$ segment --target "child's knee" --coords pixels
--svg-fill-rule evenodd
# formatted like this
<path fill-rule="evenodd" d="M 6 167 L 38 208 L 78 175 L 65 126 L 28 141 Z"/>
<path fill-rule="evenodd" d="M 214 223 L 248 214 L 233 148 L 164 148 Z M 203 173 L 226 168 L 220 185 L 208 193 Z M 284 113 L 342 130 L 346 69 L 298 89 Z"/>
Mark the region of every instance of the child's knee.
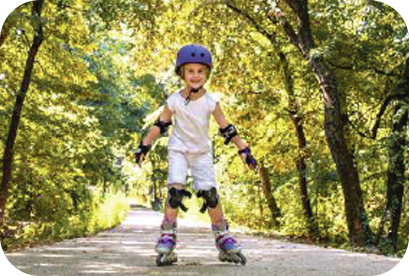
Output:
<path fill-rule="evenodd" d="M 184 185 L 185 184 L 174 182 L 176 183 L 169 183 L 168 186 L 168 190 L 172 189 L 170 188 L 174 188 L 178 190 L 179 190 L 183 189 Z"/>
<path fill-rule="evenodd" d="M 182 184 L 179 189 L 172 185 L 172 187 L 169 187 L 168 197 L 167 202 L 168 206 L 169 206 L 174 209 L 178 209 L 179 207 L 184 211 L 186 212 L 187 210 L 186 206 L 182 203 L 184 197 L 186 197 L 191 198 L 192 194 L 188 191 L 184 189 Z"/>
<path fill-rule="evenodd" d="M 197 194 L 197 195 L 199 198 L 203 198 L 204 202 L 200 210 L 200 212 L 204 213 L 208 207 L 213 209 L 217 207 L 219 203 L 219 196 L 216 188 L 212 188 L 209 190 L 199 190 Z"/>

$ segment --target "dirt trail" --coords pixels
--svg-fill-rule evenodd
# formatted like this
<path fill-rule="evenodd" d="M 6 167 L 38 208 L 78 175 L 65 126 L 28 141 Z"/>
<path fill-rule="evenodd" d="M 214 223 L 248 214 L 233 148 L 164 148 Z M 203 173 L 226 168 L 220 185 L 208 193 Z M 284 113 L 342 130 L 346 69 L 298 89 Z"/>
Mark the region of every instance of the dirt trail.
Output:
<path fill-rule="evenodd" d="M 5 254 L 9 261 L 20 270 L 28 274 L 40 276 L 54 275 L 63 276 L 86 275 L 160 275 L 187 276 L 196 275 L 237 276 L 241 275 L 250 276 L 278 275 L 283 276 L 366 276 L 379 275 L 392 269 L 401 259 L 368 254 L 355 253 L 334 249 L 327 249 L 309 245 L 290 243 L 283 241 L 261 238 L 235 233 L 241 243 L 248 261 L 246 266 L 242 266 L 219 262 L 214 244 L 213 236 L 209 227 L 184 220 L 178 220 L 179 229 L 177 252 L 180 260 L 174 265 L 166 267 L 156 267 L 155 262 L 156 254 L 153 249 L 158 235 L 158 228 L 162 218 L 162 214 L 142 208 L 134 208 L 122 225 L 113 231 L 101 233 L 92 238 L 82 238 L 61 242 L 48 246 L 27 249 L 21 252 Z"/>

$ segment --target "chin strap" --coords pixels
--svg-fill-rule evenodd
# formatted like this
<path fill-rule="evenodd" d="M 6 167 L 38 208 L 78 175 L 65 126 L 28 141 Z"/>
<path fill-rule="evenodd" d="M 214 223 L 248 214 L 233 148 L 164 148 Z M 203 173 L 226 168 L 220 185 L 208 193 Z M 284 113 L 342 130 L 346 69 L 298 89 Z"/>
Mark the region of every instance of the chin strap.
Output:
<path fill-rule="evenodd" d="M 194 93 L 195 94 L 199 92 L 203 87 L 203 85 L 201 86 L 200 87 L 196 89 L 192 88 L 189 90 L 189 94 L 187 98 L 186 97 L 186 101 L 185 104 L 187 105 L 191 100 L 191 93 Z"/>

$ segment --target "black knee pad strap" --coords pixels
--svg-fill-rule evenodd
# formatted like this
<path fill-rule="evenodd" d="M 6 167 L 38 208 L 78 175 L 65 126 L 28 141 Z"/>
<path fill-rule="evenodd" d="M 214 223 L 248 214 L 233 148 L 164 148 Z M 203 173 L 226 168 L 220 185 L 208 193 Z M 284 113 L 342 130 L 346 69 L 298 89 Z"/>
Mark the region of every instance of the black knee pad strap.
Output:
<path fill-rule="evenodd" d="M 199 190 L 197 194 L 198 198 L 202 197 L 204 201 L 204 202 L 200 210 L 200 212 L 204 213 L 208 207 L 213 208 L 214 208 L 218 205 L 219 199 L 216 188 L 212 188 L 209 190 Z"/>
<path fill-rule="evenodd" d="M 176 209 L 180 207 L 185 213 L 188 210 L 186 206 L 182 203 L 182 201 L 184 197 L 188 197 L 191 198 L 192 194 L 188 191 L 184 189 L 177 189 L 173 187 L 169 190 L 169 194 L 168 203 L 172 208 Z"/>

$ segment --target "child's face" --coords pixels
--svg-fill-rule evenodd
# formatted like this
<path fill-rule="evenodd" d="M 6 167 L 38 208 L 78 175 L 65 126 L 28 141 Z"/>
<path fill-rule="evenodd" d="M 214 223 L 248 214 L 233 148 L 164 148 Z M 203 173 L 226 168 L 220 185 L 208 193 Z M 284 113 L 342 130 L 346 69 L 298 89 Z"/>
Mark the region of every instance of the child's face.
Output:
<path fill-rule="evenodd" d="M 184 80 L 187 86 L 188 86 L 194 89 L 197 89 L 204 85 L 207 79 L 207 69 L 206 65 L 194 63 L 190 63 L 192 64 L 186 64 L 184 67 Z"/>

